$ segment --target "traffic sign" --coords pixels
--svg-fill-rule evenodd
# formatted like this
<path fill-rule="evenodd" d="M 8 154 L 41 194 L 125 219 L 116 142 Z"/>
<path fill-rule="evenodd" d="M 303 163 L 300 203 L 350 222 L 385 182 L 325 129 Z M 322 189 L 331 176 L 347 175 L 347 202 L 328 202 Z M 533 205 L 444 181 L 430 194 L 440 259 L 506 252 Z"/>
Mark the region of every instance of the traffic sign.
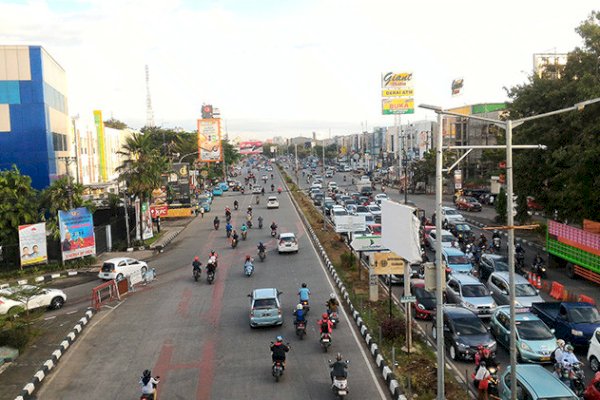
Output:
<path fill-rule="evenodd" d="M 403 303 L 412 303 L 416 302 L 416 296 L 402 296 L 400 302 Z"/>

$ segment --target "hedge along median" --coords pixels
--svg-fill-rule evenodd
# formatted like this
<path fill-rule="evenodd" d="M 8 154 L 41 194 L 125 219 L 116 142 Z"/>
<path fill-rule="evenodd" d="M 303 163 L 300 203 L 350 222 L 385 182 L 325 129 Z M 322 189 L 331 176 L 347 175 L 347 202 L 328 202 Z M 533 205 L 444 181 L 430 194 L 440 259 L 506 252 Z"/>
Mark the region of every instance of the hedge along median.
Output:
<path fill-rule="evenodd" d="M 298 208 L 303 214 L 318 243 L 318 247 L 323 250 L 326 264 L 332 264 L 334 278 L 341 279 L 340 287 L 345 288 L 349 301 L 347 305 L 358 324 L 370 350 L 390 387 L 392 394 L 404 393 L 408 398 L 436 399 L 437 369 L 435 353 L 426 345 L 424 337 L 413 336 L 413 345 L 410 355 L 400 349 L 405 349 L 405 338 L 406 328 L 404 312 L 394 303 L 392 309 L 393 318 L 389 319 L 389 294 L 385 291 L 377 302 L 369 302 L 369 285 L 367 273 L 357 266 L 356 257 L 343 241 L 342 237 L 329 226 L 323 231 L 323 216 L 305 193 L 301 191 L 284 170 L 279 167 Z M 459 384 L 454 377 L 454 372 L 448 370 L 446 374 L 446 397 L 450 399 L 462 400 L 471 399 L 464 384 Z M 392 358 L 396 364 L 392 368 Z M 396 381 L 399 387 L 395 389 Z"/>

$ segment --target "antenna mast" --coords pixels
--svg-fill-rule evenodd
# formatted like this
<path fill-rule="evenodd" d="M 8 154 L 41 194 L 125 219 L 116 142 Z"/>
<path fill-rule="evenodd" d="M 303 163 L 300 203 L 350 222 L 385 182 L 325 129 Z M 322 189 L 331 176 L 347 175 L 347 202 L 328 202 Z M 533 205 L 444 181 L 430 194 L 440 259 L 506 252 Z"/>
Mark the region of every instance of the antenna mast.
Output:
<path fill-rule="evenodd" d="M 149 81 L 149 69 L 148 65 L 145 65 L 145 70 L 146 92 L 146 114 L 147 112 L 146 126 L 150 127 L 154 127 L 155 126 L 154 119 L 154 112 L 153 114 L 151 99 Z"/>

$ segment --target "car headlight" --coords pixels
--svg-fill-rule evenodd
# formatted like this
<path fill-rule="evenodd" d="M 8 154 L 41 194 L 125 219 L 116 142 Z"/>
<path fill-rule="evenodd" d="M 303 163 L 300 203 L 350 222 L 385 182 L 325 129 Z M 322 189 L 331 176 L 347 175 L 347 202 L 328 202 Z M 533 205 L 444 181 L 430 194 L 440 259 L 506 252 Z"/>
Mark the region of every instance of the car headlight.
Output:
<path fill-rule="evenodd" d="M 422 304 L 418 303 L 420 304 L 417 304 L 417 308 L 419 308 L 421 310 L 425 310 L 425 308 Z"/>
<path fill-rule="evenodd" d="M 462 304 L 464 307 L 471 308 L 476 308 L 476 306 L 471 303 L 467 302 L 468 301 L 463 301 Z"/>
<path fill-rule="evenodd" d="M 531 347 L 527 344 L 523 342 L 521 342 L 520 345 L 521 349 L 527 351 L 531 352 L 532 351 Z"/>
<path fill-rule="evenodd" d="M 458 346 L 461 348 L 466 349 L 470 347 L 466 344 L 459 342 L 457 342 Z"/>
<path fill-rule="evenodd" d="M 583 336 L 583 332 L 578 330 L 572 329 L 571 332 L 572 335 L 575 336 Z"/>

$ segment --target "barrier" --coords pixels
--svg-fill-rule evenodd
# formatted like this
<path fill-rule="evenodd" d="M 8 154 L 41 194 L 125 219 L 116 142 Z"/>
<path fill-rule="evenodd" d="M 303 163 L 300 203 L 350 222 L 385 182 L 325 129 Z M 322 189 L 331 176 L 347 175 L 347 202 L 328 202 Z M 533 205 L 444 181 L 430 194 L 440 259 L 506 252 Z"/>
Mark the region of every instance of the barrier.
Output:
<path fill-rule="evenodd" d="M 533 273 L 532 272 L 528 272 L 528 282 L 533 285 L 534 285 Z"/>
<path fill-rule="evenodd" d="M 115 280 L 110 280 L 92 289 L 92 294 L 91 298 L 92 304 L 92 308 L 98 311 L 103 303 L 115 300 L 120 299 L 119 292 Z"/>
<path fill-rule="evenodd" d="M 596 304 L 593 298 L 590 297 L 585 295 L 580 294 L 577 299 L 578 302 L 584 302 L 589 303 L 594 305 Z"/>
<path fill-rule="evenodd" d="M 542 284 L 541 277 L 540 275 L 537 275 L 537 279 L 535 285 L 534 285 L 537 289 L 541 289 L 542 288 Z"/>
<path fill-rule="evenodd" d="M 564 285 L 561 284 L 553 280 L 552 284 L 550 294 L 551 297 L 558 300 L 562 300 L 564 295 Z"/>

